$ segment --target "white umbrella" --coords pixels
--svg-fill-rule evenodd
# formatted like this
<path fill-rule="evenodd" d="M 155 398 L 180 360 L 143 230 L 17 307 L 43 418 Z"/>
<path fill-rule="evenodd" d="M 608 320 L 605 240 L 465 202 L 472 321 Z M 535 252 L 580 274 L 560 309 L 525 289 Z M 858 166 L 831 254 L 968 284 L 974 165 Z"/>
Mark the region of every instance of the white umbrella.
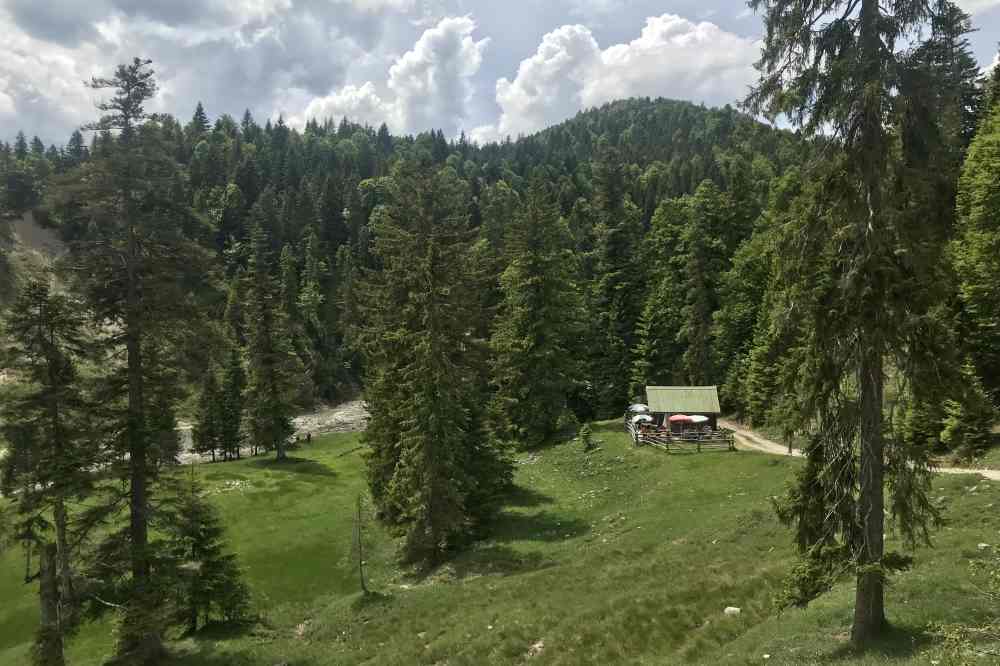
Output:
<path fill-rule="evenodd" d="M 651 411 L 647 405 L 639 403 L 629 405 L 628 411 L 635 413 L 645 413 Z"/>
<path fill-rule="evenodd" d="M 692 415 L 689 422 L 697 424 L 707 423 L 710 419 L 708 417 L 701 415 Z"/>
<path fill-rule="evenodd" d="M 637 424 L 641 422 L 653 422 L 653 417 L 645 414 L 640 414 L 632 417 L 631 422 L 633 425 Z"/>

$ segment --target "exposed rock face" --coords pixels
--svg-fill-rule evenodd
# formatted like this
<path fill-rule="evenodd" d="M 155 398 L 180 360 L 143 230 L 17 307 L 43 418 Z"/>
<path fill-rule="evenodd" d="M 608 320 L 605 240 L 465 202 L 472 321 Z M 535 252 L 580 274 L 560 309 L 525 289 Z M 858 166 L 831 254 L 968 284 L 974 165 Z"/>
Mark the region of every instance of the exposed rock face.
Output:
<path fill-rule="evenodd" d="M 369 417 L 364 401 L 356 400 L 333 406 L 327 406 L 310 413 L 299 415 L 293 419 L 295 435 L 304 440 L 309 433 L 314 437 L 322 434 L 344 432 L 357 432 L 365 430 Z M 179 458 L 182 464 L 188 464 L 211 461 L 211 457 L 192 452 L 192 424 L 181 421 L 178 424 L 178 432 L 181 442 L 182 453 Z M 244 449 L 248 456 L 250 449 Z"/>
<path fill-rule="evenodd" d="M 363 431 L 366 427 L 369 417 L 364 401 L 356 400 L 335 406 L 322 408 L 314 412 L 298 416 L 293 421 L 296 434 L 303 438 L 309 432 L 314 436 L 321 434 L 337 432 L 352 432 Z"/>

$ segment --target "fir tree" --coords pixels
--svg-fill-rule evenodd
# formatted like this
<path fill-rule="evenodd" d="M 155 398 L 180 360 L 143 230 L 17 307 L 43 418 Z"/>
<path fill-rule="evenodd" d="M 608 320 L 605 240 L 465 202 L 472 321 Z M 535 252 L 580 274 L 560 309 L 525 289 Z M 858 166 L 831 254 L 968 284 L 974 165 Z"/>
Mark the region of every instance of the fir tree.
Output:
<path fill-rule="evenodd" d="M 111 567 L 105 570 L 118 577 L 128 572 L 125 613 L 118 649 L 120 656 L 139 663 L 155 660 L 161 652 L 160 587 L 154 580 L 149 542 L 153 487 L 163 463 L 176 453 L 177 446 L 171 402 L 178 397 L 170 372 L 175 360 L 167 349 L 184 341 L 184 332 L 174 322 L 196 320 L 190 309 L 189 275 L 204 275 L 204 254 L 182 232 L 192 224 L 193 214 L 184 201 L 173 196 L 178 167 L 164 144 L 160 126 L 145 113 L 144 106 L 158 90 L 148 61 L 137 60 L 119 67 L 112 78 L 95 78 L 90 85 L 97 90 L 112 89 L 112 97 L 97 107 L 106 115 L 88 127 L 102 132 L 104 144 L 89 162 L 58 180 L 51 193 L 50 207 L 69 242 L 68 275 L 106 329 L 109 354 L 123 354 L 124 366 L 109 385 L 109 406 L 124 400 L 125 412 L 110 415 L 120 422 L 119 455 L 112 473 L 120 474 L 125 486 L 119 491 L 110 484 L 102 489 L 110 506 L 128 505 L 129 530 L 108 537 L 124 539 L 125 545 L 114 552 L 127 555 L 127 567 Z"/>
<path fill-rule="evenodd" d="M 40 582 L 41 628 L 37 634 L 34 655 L 35 663 L 46 666 L 63 663 L 63 641 L 75 628 L 80 602 L 75 583 L 80 566 L 80 543 L 86 537 L 87 525 L 74 522 L 70 507 L 90 494 L 93 482 L 91 471 L 99 457 L 88 421 L 90 413 L 76 366 L 87 353 L 82 305 L 61 294 L 52 293 L 47 280 L 31 277 L 25 283 L 4 322 L 3 363 L 21 373 L 24 389 L 4 392 L 0 412 L 3 434 L 14 450 L 0 460 L 4 489 L 18 488 L 16 531 L 18 539 L 42 554 L 38 575 Z"/>
<path fill-rule="evenodd" d="M 944 403 L 944 411 L 940 441 L 963 457 L 971 458 L 985 451 L 992 444 L 992 429 L 997 420 L 997 411 L 987 395 L 982 384 L 976 375 L 973 363 L 967 362 L 962 369 L 963 389 L 958 399 L 947 399 Z"/>
<path fill-rule="evenodd" d="M 976 366 L 977 373 L 995 401 L 1000 397 L 1000 292 L 997 288 L 996 276 L 1000 270 L 1000 185 L 995 176 L 1000 166 L 1000 104 L 995 104 L 983 121 L 968 153 L 959 182 L 957 235 L 950 250 L 959 280 L 959 294 L 962 308 L 961 315 L 968 341 L 968 349 Z"/>
<path fill-rule="evenodd" d="M 685 254 L 680 250 L 686 229 L 689 224 L 690 210 L 684 199 L 667 199 L 658 206 L 652 218 L 651 227 L 642 255 L 642 261 L 648 265 L 655 281 L 646 294 L 643 310 L 636 328 L 636 345 L 633 351 L 630 391 L 633 397 L 644 396 L 645 386 L 682 384 L 684 372 L 683 361 L 685 349 L 682 339 L 687 294 L 685 288 Z"/>
<path fill-rule="evenodd" d="M 255 451 L 275 451 L 279 461 L 287 458 L 286 442 L 292 433 L 293 386 L 298 370 L 289 340 L 287 316 L 281 303 L 281 293 L 269 271 L 270 244 L 264 229 L 256 225 L 251 232 L 252 252 L 248 266 L 247 305 L 247 327 L 248 383 L 246 407 L 250 440 Z"/>
<path fill-rule="evenodd" d="M 14 148 L 14 157 L 18 160 L 25 160 L 28 155 L 28 143 L 25 135 L 23 131 L 18 131 L 15 139 Z"/>
<path fill-rule="evenodd" d="M 225 368 L 221 394 L 221 402 L 220 447 L 226 460 L 240 459 L 240 450 L 243 444 L 244 392 L 246 381 L 240 349 L 236 344 L 231 344 L 228 361 Z"/>
<path fill-rule="evenodd" d="M 389 203 L 375 219 L 375 253 L 382 268 L 369 277 L 363 344 L 368 379 L 365 394 L 372 416 L 364 437 L 372 449 L 368 461 L 368 479 L 380 518 L 405 530 L 407 558 L 433 563 L 497 509 L 497 493 L 510 481 L 510 468 L 486 434 L 482 404 L 485 398 L 485 345 L 471 334 L 478 324 L 476 279 L 468 261 L 475 232 L 468 225 L 468 189 L 450 169 L 432 174 L 428 167 L 403 162 L 394 169 Z"/>
<path fill-rule="evenodd" d="M 704 181 L 687 201 L 689 221 L 681 236 L 680 256 L 675 259 L 682 262 L 684 305 L 681 316 L 683 322 L 678 338 L 686 347 L 683 357 L 684 372 L 688 385 L 707 385 L 716 383 L 717 377 L 713 361 L 713 315 L 720 306 L 719 295 L 719 279 L 728 270 L 730 259 L 740 238 L 736 216 L 731 199 L 710 181 Z"/>
<path fill-rule="evenodd" d="M 200 139 L 209 133 L 211 126 L 201 101 L 197 102 L 195 110 L 186 130 L 188 134 L 189 142 L 192 147 L 196 145 Z"/>
<path fill-rule="evenodd" d="M 926 458 L 909 447 L 887 446 L 883 412 L 887 357 L 903 370 L 935 362 L 932 355 L 921 356 L 934 347 L 932 335 L 911 337 L 911 322 L 925 315 L 929 288 L 919 272 L 929 264 L 921 226 L 893 226 L 894 208 L 900 205 L 889 188 L 894 147 L 912 156 L 913 143 L 928 135 L 933 119 L 909 117 L 905 133 L 895 135 L 887 121 L 893 109 L 909 102 L 912 91 L 899 76 L 905 59 L 901 35 L 915 35 L 931 18 L 927 0 L 905 0 L 887 5 L 876 0 L 848 0 L 820 3 L 809 0 L 751 0 L 750 7 L 763 12 L 766 28 L 760 63 L 761 80 L 747 100 L 750 110 L 771 115 L 784 113 L 811 134 L 821 128 L 836 139 L 837 152 L 813 168 L 809 190 L 811 205 L 785 237 L 777 279 L 785 294 L 781 307 L 793 306 L 800 323 L 807 316 L 802 373 L 808 373 L 808 382 L 798 382 L 801 422 L 818 430 L 808 451 L 809 458 L 844 466 L 823 494 L 830 511 L 796 512 L 800 534 L 841 538 L 857 577 L 852 640 L 857 645 L 866 645 L 885 631 L 884 578 L 897 560 L 885 557 L 884 486 L 888 469 L 892 504 L 905 537 L 915 542 L 925 538 L 929 512 Z M 816 554 L 814 539 L 799 544 L 807 554 Z M 856 469 L 852 452 L 856 446 L 860 453 Z M 809 523 L 819 515 L 823 529 Z"/>
<path fill-rule="evenodd" d="M 199 398 L 196 420 L 193 430 L 193 450 L 201 455 L 210 454 L 214 463 L 218 452 L 226 451 L 222 441 L 223 421 L 225 417 L 223 405 L 223 397 L 219 388 L 214 369 L 208 368 L 205 373 L 204 381 Z"/>
<path fill-rule="evenodd" d="M 497 435 L 528 447 L 539 445 L 556 432 L 567 413 L 567 399 L 581 380 L 578 343 L 582 329 L 581 304 L 577 290 L 575 264 L 572 255 L 572 238 L 544 184 L 536 181 L 532 186 L 522 209 L 508 226 L 505 245 L 510 262 L 500 279 L 503 297 L 493 338 L 493 382 L 496 388 L 492 409 Z"/>
<path fill-rule="evenodd" d="M 172 590 L 172 606 L 175 610 L 175 623 L 186 627 L 188 633 L 194 633 L 214 617 L 227 622 L 240 622 L 248 619 L 250 610 L 250 597 L 235 556 L 227 552 L 223 529 L 216 510 L 204 497 L 200 486 L 193 478 L 193 468 L 190 483 L 183 483 L 172 501 L 172 512 L 176 517 L 169 522 L 163 549 L 178 583 Z"/>

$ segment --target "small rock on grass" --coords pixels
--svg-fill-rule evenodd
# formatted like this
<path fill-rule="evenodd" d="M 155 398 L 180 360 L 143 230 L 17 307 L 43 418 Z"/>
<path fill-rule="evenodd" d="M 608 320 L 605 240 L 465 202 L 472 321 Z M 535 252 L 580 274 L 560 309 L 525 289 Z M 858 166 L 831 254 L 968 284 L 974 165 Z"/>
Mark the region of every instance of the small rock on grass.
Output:
<path fill-rule="evenodd" d="M 738 607 L 729 606 L 724 609 L 724 614 L 728 616 L 739 616 L 742 610 Z"/>

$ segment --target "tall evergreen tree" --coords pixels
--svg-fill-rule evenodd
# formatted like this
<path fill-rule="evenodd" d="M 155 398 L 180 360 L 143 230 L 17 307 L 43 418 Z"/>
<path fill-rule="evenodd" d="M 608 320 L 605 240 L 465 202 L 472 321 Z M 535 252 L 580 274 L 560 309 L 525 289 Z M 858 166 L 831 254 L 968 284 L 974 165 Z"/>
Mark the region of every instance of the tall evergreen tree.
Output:
<path fill-rule="evenodd" d="M 240 349 L 234 341 L 231 345 L 228 361 L 225 368 L 221 394 L 222 415 L 220 427 L 220 447 L 226 460 L 240 459 L 240 451 L 243 444 L 244 394 L 246 379 Z"/>
<path fill-rule="evenodd" d="M 494 355 L 492 376 L 496 391 L 491 405 L 496 430 L 500 437 L 529 447 L 540 444 L 553 435 L 568 412 L 567 399 L 582 380 L 579 341 L 583 321 L 570 233 L 544 183 L 535 180 L 522 207 L 508 226 L 505 245 L 510 262 L 500 279 L 503 297 L 492 342 Z"/>
<path fill-rule="evenodd" d="M 591 347 L 590 374 L 595 390 L 597 413 L 605 418 L 617 414 L 632 396 L 628 395 L 631 360 L 635 332 L 642 312 L 644 285 L 642 267 L 638 259 L 642 236 L 641 213 L 632 202 L 626 190 L 625 166 L 618 151 L 602 141 L 598 159 L 593 164 L 596 212 L 598 217 L 595 280 L 591 288 L 591 306 L 595 322 L 592 330 L 596 336 Z"/>
<path fill-rule="evenodd" d="M 98 461 L 98 454 L 87 423 L 89 412 L 77 366 L 87 351 L 82 307 L 68 297 L 51 292 L 47 279 L 28 278 L 4 322 L 2 358 L 5 365 L 20 372 L 25 389 L 5 392 L 0 414 L 3 434 L 15 449 L 0 460 L 4 493 L 9 494 L 14 487 L 19 491 L 16 530 L 17 538 L 42 555 L 38 576 L 40 583 L 41 627 L 36 637 L 34 663 L 46 666 L 64 664 L 63 641 L 75 628 L 80 602 L 75 583 L 80 573 L 80 544 L 87 531 L 78 517 L 71 515 L 71 504 L 89 495 L 93 482 L 91 470 Z"/>
<path fill-rule="evenodd" d="M 950 250 L 958 277 L 963 326 L 969 343 L 968 347 L 978 373 L 994 401 L 1000 400 L 1000 294 L 996 278 L 1000 269 L 1000 185 L 995 177 L 1000 165 L 1000 103 L 997 103 L 984 119 L 968 153 L 959 182 L 957 234 Z"/>
<path fill-rule="evenodd" d="M 177 517 L 169 522 L 162 557 L 176 573 L 177 584 L 172 589 L 171 607 L 175 610 L 175 623 L 186 628 L 188 633 L 194 633 L 214 616 L 228 622 L 245 621 L 249 616 L 250 593 L 244 582 L 236 557 L 227 551 L 223 529 L 216 509 L 204 498 L 202 489 L 195 480 L 192 472 L 191 481 L 181 484 L 170 501 L 170 510 Z"/>
<path fill-rule="evenodd" d="M 286 313 L 281 303 L 281 292 L 270 272 L 270 241 L 262 227 L 256 225 L 251 232 L 252 253 L 248 265 L 247 300 L 247 331 L 248 381 L 246 407 L 250 440 L 255 451 L 275 451 L 277 460 L 287 459 L 287 442 L 293 431 L 292 422 L 294 381 L 302 374 L 297 366 L 291 345 Z"/>
<path fill-rule="evenodd" d="M 392 176 L 390 202 L 376 214 L 374 251 L 382 268 L 369 276 L 363 342 L 367 379 L 365 394 L 372 416 L 364 437 L 372 449 L 368 462 L 368 479 L 381 518 L 405 531 L 407 557 L 433 563 L 497 508 L 497 493 L 510 481 L 510 468 L 485 432 L 485 344 L 471 335 L 478 325 L 477 282 L 469 261 L 474 235 L 468 224 L 468 190 L 451 169 L 432 173 L 429 166 L 407 163 L 398 164 Z"/>
<path fill-rule="evenodd" d="M 214 368 L 206 369 L 203 383 L 197 407 L 197 415 L 192 434 L 194 451 L 203 455 L 210 454 L 213 462 L 215 462 L 217 453 L 225 450 L 222 440 L 223 420 L 226 416 L 223 407 L 223 397 L 219 387 Z"/>
<path fill-rule="evenodd" d="M 69 242 L 68 267 L 75 287 L 85 296 L 98 321 L 107 324 L 109 353 L 125 353 L 120 379 L 113 380 L 109 405 L 123 399 L 126 406 L 121 423 L 121 450 L 114 471 L 123 475 L 122 495 L 110 497 L 108 506 L 119 506 L 127 499 L 129 529 L 112 537 L 124 540 L 124 548 L 114 551 L 128 554 L 126 608 L 118 647 L 119 655 L 136 663 L 154 662 L 162 652 L 161 590 L 154 579 L 149 542 L 152 491 L 162 463 L 172 432 L 172 387 L 156 383 L 174 379 L 162 373 L 165 348 L 179 339 L 182 332 L 173 324 L 180 319 L 191 321 L 189 275 L 204 276 L 204 255 L 182 232 L 194 218 L 184 201 L 172 196 L 178 168 L 163 142 L 160 126 L 146 114 L 144 107 L 158 89 L 148 61 L 136 59 L 107 78 L 95 78 L 90 85 L 94 90 L 112 90 L 112 96 L 98 107 L 105 115 L 88 127 L 109 137 L 92 159 L 57 181 L 51 192 L 51 208 Z M 115 575 L 123 574 L 122 568 L 110 568 Z M 103 491 L 112 494 L 117 491 L 109 485 Z"/>
<path fill-rule="evenodd" d="M 15 139 L 14 148 L 14 157 L 18 160 L 25 160 L 28 155 L 28 144 L 27 139 L 23 131 L 18 131 Z"/>
<path fill-rule="evenodd" d="M 681 235 L 680 259 L 683 263 L 682 273 L 683 279 L 684 305 L 681 318 L 683 322 L 680 332 L 680 340 L 686 347 L 683 357 L 684 371 L 687 383 L 693 385 L 707 385 L 716 383 L 718 375 L 714 367 L 713 348 L 713 315 L 720 308 L 719 293 L 719 278 L 729 269 L 730 259 L 741 236 L 732 200 L 710 181 L 704 181 L 687 201 L 688 222 Z"/>
<path fill-rule="evenodd" d="M 761 80 L 747 100 L 751 110 L 772 114 L 784 113 L 810 133 L 823 128 L 834 138 L 825 165 L 814 167 L 810 210 L 785 237 L 777 279 L 800 322 L 808 318 L 803 348 L 807 357 L 801 369 L 809 378 L 793 387 L 807 392 L 800 397 L 802 424 L 815 424 L 813 443 L 807 450 L 811 463 L 800 478 L 800 491 L 791 497 L 802 549 L 818 557 L 832 538 L 840 538 L 857 577 L 852 641 L 865 646 L 885 630 L 884 580 L 894 561 L 884 552 L 884 486 L 888 469 L 893 509 L 904 535 L 913 541 L 925 538 L 930 506 L 925 497 L 929 484 L 924 453 L 910 447 L 886 446 L 884 395 L 887 357 L 904 371 L 935 361 L 920 354 L 934 346 L 913 323 L 927 314 L 927 282 L 920 277 L 928 255 L 920 242 L 926 231 L 913 223 L 895 226 L 893 194 L 888 191 L 894 147 L 908 151 L 913 141 L 927 135 L 929 118 L 896 134 L 891 123 L 893 111 L 907 102 L 910 91 L 902 77 L 905 46 L 920 39 L 918 32 L 932 17 L 926 0 L 903 0 L 887 4 L 874 0 L 839 0 L 820 3 L 809 0 L 750 0 L 751 8 L 763 11 L 766 28 L 760 63 Z M 830 510 L 813 512 L 802 503 L 817 482 L 828 482 L 821 494 Z M 837 469 L 817 479 L 820 469 Z"/>

